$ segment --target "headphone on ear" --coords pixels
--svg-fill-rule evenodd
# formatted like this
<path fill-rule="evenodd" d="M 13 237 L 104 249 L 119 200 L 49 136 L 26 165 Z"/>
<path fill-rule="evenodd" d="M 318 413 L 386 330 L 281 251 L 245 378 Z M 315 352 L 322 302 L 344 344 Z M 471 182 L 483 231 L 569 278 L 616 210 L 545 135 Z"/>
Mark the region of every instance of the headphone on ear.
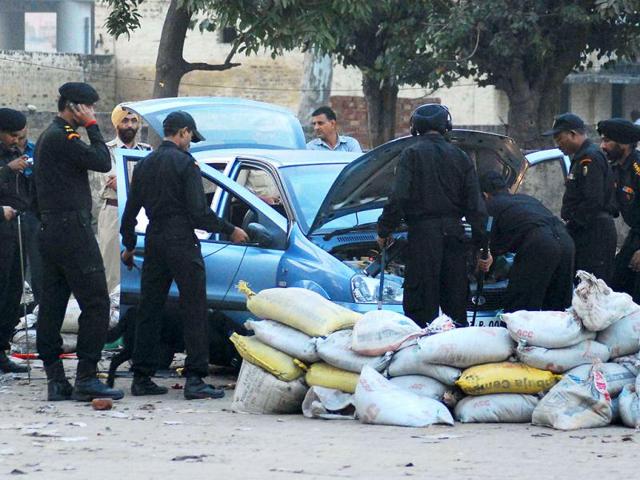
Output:
<path fill-rule="evenodd" d="M 447 106 L 441 104 L 429 103 L 420 106 L 414 110 L 410 119 L 410 129 L 411 135 L 415 136 L 424 131 L 431 129 L 439 131 L 444 134 L 445 133 L 452 130 L 452 116 Z M 432 112 L 420 112 L 420 110 L 432 110 L 435 109 L 437 110 Z"/>

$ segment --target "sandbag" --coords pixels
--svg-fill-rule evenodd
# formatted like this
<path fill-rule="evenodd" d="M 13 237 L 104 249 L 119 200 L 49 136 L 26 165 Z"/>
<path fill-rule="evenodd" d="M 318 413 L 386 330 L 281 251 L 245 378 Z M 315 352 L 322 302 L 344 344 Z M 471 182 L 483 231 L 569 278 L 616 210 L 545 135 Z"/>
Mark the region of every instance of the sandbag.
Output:
<path fill-rule="evenodd" d="M 528 366 L 521 363 L 501 362 L 474 366 L 465 370 L 455 384 L 465 393 L 469 395 L 504 394 L 536 394 L 548 390 L 559 381 L 562 377 L 551 372 Z"/>
<path fill-rule="evenodd" d="M 307 388 L 301 378 L 288 382 L 280 380 L 259 367 L 243 360 L 235 389 L 231 410 L 250 413 L 269 414 L 281 414 L 298 413 L 301 409 L 301 403 L 305 396 Z"/>
<path fill-rule="evenodd" d="M 631 372 L 636 376 L 640 375 L 640 352 L 639 354 L 631 355 L 615 358 L 612 361 L 617 364 L 621 365 Z"/>
<path fill-rule="evenodd" d="M 393 311 L 381 310 L 373 310 L 365 313 L 353 328 L 352 350 L 360 354 L 374 356 L 397 350 L 405 343 L 426 333 L 411 319 Z"/>
<path fill-rule="evenodd" d="M 615 363 L 600 363 L 600 369 L 604 376 L 607 383 L 607 389 L 610 395 L 613 397 L 617 396 L 622 390 L 625 385 L 634 383 L 636 378 L 634 374 L 622 365 Z M 592 366 L 590 365 L 580 365 L 566 372 L 567 375 L 571 375 L 578 378 L 583 381 L 588 380 Z"/>
<path fill-rule="evenodd" d="M 636 428 L 640 427 L 640 376 L 638 376 L 634 384 L 626 385 L 623 389 L 618 398 L 619 402 L 619 411 L 622 422 L 626 427 Z"/>
<path fill-rule="evenodd" d="M 514 344 L 507 329 L 502 327 L 468 327 L 448 331 L 418 339 L 418 353 L 423 363 L 432 363 L 462 368 L 487 363 L 505 361 L 512 355 Z"/>
<path fill-rule="evenodd" d="M 443 401 L 445 394 L 452 389 L 451 388 L 432 378 L 420 375 L 408 375 L 404 376 L 394 377 L 389 379 L 391 383 L 399 387 L 410 391 L 419 395 L 434 399 L 439 401 Z"/>
<path fill-rule="evenodd" d="M 587 272 L 580 270 L 576 274 L 580 281 L 573 294 L 572 301 L 572 307 L 587 329 L 593 331 L 601 331 L 622 318 L 640 310 L 640 306 L 634 303 L 630 295 L 622 292 L 615 292 L 608 287 L 604 281 Z"/>
<path fill-rule="evenodd" d="M 640 352 L 640 311 L 626 316 L 598 333 L 597 337 L 597 341 L 608 346 L 611 352 L 612 359 Z"/>
<path fill-rule="evenodd" d="M 247 307 L 250 312 L 260 318 L 277 321 L 303 332 L 312 337 L 326 336 L 338 330 L 352 328 L 362 315 L 332 302 L 316 292 L 302 288 L 271 288 L 255 293 L 250 290 L 246 282 L 239 282 L 238 290 L 247 296 Z"/>
<path fill-rule="evenodd" d="M 608 347 L 600 343 L 593 340 L 587 340 L 574 346 L 558 349 L 548 349 L 540 347 L 518 345 L 516 354 L 519 360 L 527 365 L 557 373 L 563 373 L 570 369 L 580 365 L 593 363 L 595 361 L 607 362 L 611 356 Z"/>
<path fill-rule="evenodd" d="M 302 376 L 304 372 L 299 363 L 294 360 L 294 358 L 267 345 L 261 342 L 256 337 L 247 337 L 241 336 L 234 332 L 231 336 L 230 339 L 243 359 L 262 368 L 280 380 L 288 382 L 296 379 Z"/>
<path fill-rule="evenodd" d="M 354 397 L 357 416 L 362 423 L 414 427 L 422 427 L 434 424 L 442 424 L 453 425 L 454 421 L 448 409 L 441 403 L 431 398 L 421 396 L 397 386 L 392 383 L 370 367 L 365 366 L 360 376 Z"/>
<path fill-rule="evenodd" d="M 547 348 L 562 348 L 577 344 L 588 339 L 594 339 L 596 334 L 585 329 L 579 319 L 571 312 L 545 311 L 526 311 L 522 310 L 511 313 L 500 314 L 501 321 L 505 322 L 511 336 L 516 343 L 525 343 L 529 345 Z"/>
<path fill-rule="evenodd" d="M 344 393 L 338 390 L 317 386 L 313 386 L 308 390 L 302 403 L 302 407 L 303 415 L 308 418 L 319 418 L 329 420 L 351 420 L 355 419 L 355 408 L 353 405 L 353 394 Z"/>
<path fill-rule="evenodd" d="M 503 394 L 490 394 L 479 397 L 466 397 L 459 401 L 455 408 L 455 418 L 462 423 L 525 423 L 531 421 L 533 412 L 538 402 L 538 398 L 533 395 L 501 393 Z"/>
<path fill-rule="evenodd" d="M 258 321 L 248 320 L 244 324 L 247 329 L 253 331 L 257 339 L 266 344 L 295 358 L 307 363 L 314 363 L 320 360 L 316 348 L 316 340 L 302 332 L 275 321 L 265 320 Z"/>
<path fill-rule="evenodd" d="M 79 329 L 79 318 L 82 312 L 78 303 L 75 298 L 71 297 L 67 305 L 62 325 L 60 329 L 61 333 L 70 333 L 77 334 Z"/>
<path fill-rule="evenodd" d="M 20 354 L 37 353 L 36 345 L 37 333 L 35 329 L 28 329 L 28 340 L 24 330 L 20 330 L 15 333 L 11 341 L 11 352 Z M 76 352 L 77 344 L 77 334 L 67 333 L 61 333 L 62 343 L 62 349 L 63 353 L 72 353 Z"/>
<path fill-rule="evenodd" d="M 574 430 L 584 428 L 604 427 L 610 424 L 612 420 L 611 398 L 607 390 L 606 381 L 597 364 L 593 368 L 588 380 L 584 381 L 570 375 L 567 375 L 547 393 L 534 409 L 531 422 L 536 425 L 548 426 L 561 430 Z"/>
<path fill-rule="evenodd" d="M 392 377 L 410 375 L 423 375 L 433 378 L 446 385 L 452 386 L 461 374 L 461 370 L 457 368 L 444 365 L 438 365 L 424 362 L 420 355 L 420 348 L 417 344 L 402 349 L 398 351 L 393 355 L 387 371 L 388 376 Z"/>
<path fill-rule="evenodd" d="M 354 393 L 358 382 L 359 375 L 355 373 L 339 369 L 325 363 L 315 363 L 309 367 L 305 375 L 305 381 L 310 386 L 319 386 L 338 390 L 349 393 Z"/>
<path fill-rule="evenodd" d="M 378 371 L 384 370 L 390 362 L 390 356 L 379 356 L 373 357 L 358 354 L 351 349 L 352 341 L 352 330 L 341 330 L 335 332 L 323 339 L 317 339 L 317 352 L 319 357 L 325 362 L 339 369 L 350 371 L 358 374 L 366 364 Z"/>

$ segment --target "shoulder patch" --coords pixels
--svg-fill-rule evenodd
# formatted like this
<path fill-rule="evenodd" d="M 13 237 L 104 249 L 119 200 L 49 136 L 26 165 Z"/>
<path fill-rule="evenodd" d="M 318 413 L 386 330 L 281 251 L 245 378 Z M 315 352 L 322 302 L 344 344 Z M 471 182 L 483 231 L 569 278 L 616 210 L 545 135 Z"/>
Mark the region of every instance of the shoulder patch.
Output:
<path fill-rule="evenodd" d="M 639 176 L 640 176 L 640 164 L 639 164 L 636 162 L 633 163 L 633 168 L 636 175 Z"/>
<path fill-rule="evenodd" d="M 72 140 L 77 138 L 78 139 L 82 137 L 77 133 L 75 132 L 72 133 L 69 133 L 67 136 L 67 140 Z"/>
<path fill-rule="evenodd" d="M 589 158 L 585 158 L 580 161 L 580 165 L 587 165 L 591 163 L 593 161 Z"/>

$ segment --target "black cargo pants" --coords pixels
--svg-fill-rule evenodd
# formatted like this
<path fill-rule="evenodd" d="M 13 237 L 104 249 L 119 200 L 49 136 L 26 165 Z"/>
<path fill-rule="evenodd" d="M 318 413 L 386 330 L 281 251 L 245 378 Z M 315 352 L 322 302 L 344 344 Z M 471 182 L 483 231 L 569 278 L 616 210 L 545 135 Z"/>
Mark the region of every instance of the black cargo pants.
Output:
<path fill-rule="evenodd" d="M 42 213 L 42 225 L 38 239 L 42 261 L 42 293 L 37 326 L 37 350 L 45 366 L 54 363 L 62 352 L 62 340 L 60 331 L 71 292 L 78 302 L 81 310 L 77 347 L 79 377 L 89 376 L 94 373 L 96 364 L 100 360 L 108 329 L 110 305 L 103 262 L 96 239 L 91 226 L 91 214 L 87 211 Z"/>
<path fill-rule="evenodd" d="M 440 308 L 457 323 L 466 324 L 466 301 L 468 293 L 468 281 L 466 273 L 467 252 L 464 241 L 464 228 L 458 219 L 425 219 L 409 226 L 408 241 L 408 255 L 405 275 L 403 305 L 405 314 L 423 328 L 438 316 Z"/>
<path fill-rule="evenodd" d="M 589 225 L 585 226 L 569 228 L 569 232 L 575 244 L 575 270 L 583 270 L 588 272 L 603 280 L 608 284 L 612 281 L 617 239 L 614 221 L 611 215 L 602 213 L 592 220 Z"/>
<path fill-rule="evenodd" d="M 20 315 L 20 302 L 22 291 L 19 249 L 17 234 L 17 229 L 14 224 L 17 220 L 12 220 L 12 225 L 7 224 L 2 226 L 2 233 L 0 236 L 0 351 L 4 351 L 10 349 L 10 342 L 15 328 L 19 321 Z M 1 222 L 6 220 L 0 219 Z"/>
<path fill-rule="evenodd" d="M 635 272 L 629 268 L 629 264 L 634 253 L 640 249 L 640 232 L 631 230 L 627 236 L 622 247 L 615 258 L 615 265 L 613 279 L 611 284 L 611 288 L 616 291 L 625 292 L 632 296 L 634 302 L 640 303 L 640 273 Z"/>
<path fill-rule="evenodd" d="M 184 376 L 208 376 L 209 342 L 207 316 L 205 270 L 199 242 L 192 230 L 181 225 L 172 225 L 166 224 L 161 227 L 150 225 L 147 231 L 145 243 L 145 257 L 142 269 L 141 290 L 141 298 L 136 323 L 135 343 L 132 360 L 134 373 L 151 377 L 157 368 L 157 347 L 160 341 L 161 317 L 171 284 L 175 279 L 180 295 L 180 306 L 183 317 L 185 349 L 187 353 Z"/>

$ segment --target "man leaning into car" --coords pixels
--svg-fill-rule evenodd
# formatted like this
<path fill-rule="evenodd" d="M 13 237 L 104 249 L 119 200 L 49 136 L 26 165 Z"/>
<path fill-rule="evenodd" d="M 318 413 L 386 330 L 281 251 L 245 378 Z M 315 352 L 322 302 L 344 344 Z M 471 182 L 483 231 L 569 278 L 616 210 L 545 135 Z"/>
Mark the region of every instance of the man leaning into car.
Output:
<path fill-rule="evenodd" d="M 121 222 L 121 233 L 126 250 L 122 254 L 122 261 L 130 269 L 135 266 L 133 256 L 136 245 L 136 217 L 143 206 L 149 219 L 145 241 L 145 260 L 142 268 L 141 287 L 142 294 L 136 324 L 136 331 L 132 361 L 134 374 L 131 390 L 133 395 L 155 395 L 167 393 L 167 389 L 154 383 L 149 377 L 155 373 L 155 347 L 159 343 L 161 314 L 173 279 L 177 284 L 184 313 L 184 338 L 187 354 L 184 374 L 186 378 L 184 397 L 188 399 L 221 398 L 225 392 L 202 381 L 208 374 L 209 354 L 205 270 L 199 242 L 193 229 L 201 229 L 211 232 L 223 231 L 234 243 L 246 242 L 249 238 L 243 230 L 219 218 L 207 204 L 200 171 L 195 160 L 188 152 L 191 143 L 205 140 L 197 129 L 194 119 L 186 112 L 176 111 L 169 114 L 163 122 L 164 140 L 156 151 L 138 162 L 134 169 L 130 191 Z"/>

